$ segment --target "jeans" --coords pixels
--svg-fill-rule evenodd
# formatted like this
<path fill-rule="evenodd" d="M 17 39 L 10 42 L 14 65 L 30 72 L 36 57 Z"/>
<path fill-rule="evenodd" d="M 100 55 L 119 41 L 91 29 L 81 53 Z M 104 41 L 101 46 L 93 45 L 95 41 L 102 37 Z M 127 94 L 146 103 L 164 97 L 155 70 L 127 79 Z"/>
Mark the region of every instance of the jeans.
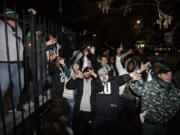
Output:
<path fill-rule="evenodd" d="M 1 86 L 2 97 L 4 97 L 4 95 L 7 90 L 9 86 L 11 80 L 13 87 L 12 86 L 13 99 L 14 107 L 17 107 L 18 103 L 19 105 L 20 97 L 20 91 L 23 89 L 24 85 L 24 69 L 22 64 L 19 64 L 20 71 L 20 74 L 18 68 L 18 64 L 16 63 L 14 63 L 10 64 L 10 72 L 11 78 L 9 78 L 8 64 L 6 63 L 0 63 L 0 88 Z"/>
<path fill-rule="evenodd" d="M 43 67 L 37 67 L 37 77 L 38 89 L 39 87 L 38 92 L 40 94 L 42 94 L 44 92 L 46 80 L 46 67 L 45 66 Z M 30 98 L 35 97 L 33 96 L 34 92 L 33 94 L 33 89 L 32 82 L 30 82 L 29 90 L 29 94 Z"/>
<path fill-rule="evenodd" d="M 44 91 L 46 80 L 46 67 L 44 66 L 42 67 L 38 67 L 37 70 L 37 80 L 38 78 L 37 82 L 38 80 L 39 89 L 39 93 L 42 93 Z"/>
<path fill-rule="evenodd" d="M 73 99 L 66 99 L 67 102 L 69 106 L 70 112 L 74 112 L 74 110 L 75 100 Z"/>
<path fill-rule="evenodd" d="M 69 115 L 68 113 L 69 117 L 68 115 L 69 119 L 68 124 L 71 126 L 73 126 L 74 122 L 73 124 L 74 120 L 74 109 L 75 103 L 75 99 L 66 99 L 66 101 L 69 107 Z"/>

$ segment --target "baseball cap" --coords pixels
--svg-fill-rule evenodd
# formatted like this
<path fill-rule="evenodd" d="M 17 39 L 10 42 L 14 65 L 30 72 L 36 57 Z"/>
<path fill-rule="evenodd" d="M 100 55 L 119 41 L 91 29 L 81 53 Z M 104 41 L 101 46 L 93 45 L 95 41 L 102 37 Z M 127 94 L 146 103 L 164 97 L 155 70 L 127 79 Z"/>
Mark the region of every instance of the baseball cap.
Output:
<path fill-rule="evenodd" d="M 108 74 L 109 73 L 109 69 L 108 71 L 107 69 L 103 67 L 104 68 L 100 68 L 98 71 L 98 75 Z"/>
<path fill-rule="evenodd" d="M 6 17 L 19 18 L 19 16 L 16 11 L 14 11 L 10 9 L 6 9 L 5 14 Z"/>
<path fill-rule="evenodd" d="M 93 70 L 91 69 L 93 68 L 87 67 L 85 69 L 84 67 L 83 74 L 85 72 L 89 72 L 89 70 Z"/>
<path fill-rule="evenodd" d="M 163 67 L 165 68 L 160 68 L 157 72 L 157 74 L 168 73 L 166 72 L 171 72 L 171 69 L 167 67 Z"/>

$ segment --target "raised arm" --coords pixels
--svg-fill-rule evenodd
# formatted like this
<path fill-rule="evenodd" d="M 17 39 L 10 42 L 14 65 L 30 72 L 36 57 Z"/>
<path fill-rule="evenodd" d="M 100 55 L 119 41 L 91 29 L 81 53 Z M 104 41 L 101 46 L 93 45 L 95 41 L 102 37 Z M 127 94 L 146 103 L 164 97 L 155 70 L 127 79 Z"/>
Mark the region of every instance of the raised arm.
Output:
<path fill-rule="evenodd" d="M 116 58 L 116 67 L 119 74 L 120 75 L 127 74 L 127 72 L 123 67 L 121 61 L 121 57 L 117 55 Z"/>

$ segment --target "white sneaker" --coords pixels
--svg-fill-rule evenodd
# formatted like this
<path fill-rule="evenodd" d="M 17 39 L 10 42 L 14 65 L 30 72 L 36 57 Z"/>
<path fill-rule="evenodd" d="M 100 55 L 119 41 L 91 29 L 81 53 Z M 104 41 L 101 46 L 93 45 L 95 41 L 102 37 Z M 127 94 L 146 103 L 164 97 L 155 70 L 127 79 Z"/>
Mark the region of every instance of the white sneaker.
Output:
<path fill-rule="evenodd" d="M 14 112 L 17 113 L 21 113 L 22 111 L 25 112 L 26 110 L 24 108 L 20 109 L 14 108 Z M 12 113 L 13 111 L 12 107 L 11 109 L 8 110 L 9 113 Z"/>

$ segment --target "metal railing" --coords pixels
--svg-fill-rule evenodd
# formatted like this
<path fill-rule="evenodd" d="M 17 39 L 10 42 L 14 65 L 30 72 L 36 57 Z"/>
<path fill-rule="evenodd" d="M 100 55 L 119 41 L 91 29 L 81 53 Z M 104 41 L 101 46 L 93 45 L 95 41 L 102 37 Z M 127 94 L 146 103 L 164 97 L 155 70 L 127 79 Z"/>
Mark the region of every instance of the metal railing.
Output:
<path fill-rule="evenodd" d="M 49 87 L 45 88 L 48 81 L 48 70 L 47 66 L 48 62 L 46 55 L 47 50 L 43 50 L 45 38 L 50 32 L 52 35 L 61 36 L 61 45 L 68 47 L 70 47 L 70 42 L 68 39 L 69 35 L 61 32 L 61 24 L 58 24 L 58 22 L 53 22 L 43 17 L 37 15 L 33 15 L 32 12 L 29 13 L 23 9 L 21 13 L 22 19 L 11 17 L 7 17 L 6 12 L 6 5 L 5 0 L 3 2 L 3 13 L 0 14 L 0 24 L 1 34 L 5 34 L 0 37 L 0 54 L 3 49 L 6 51 L 4 53 L 7 57 L 0 56 L 0 75 L 0 134 L 5 135 L 9 134 L 13 135 L 24 134 L 38 134 L 41 124 L 42 112 L 44 115 L 44 111 L 48 109 L 48 105 L 51 100 L 50 93 L 51 89 Z M 38 41 L 37 32 L 41 30 L 41 34 L 43 33 L 40 44 L 37 45 Z M 15 27 L 13 27 L 9 24 L 8 24 L 7 20 L 13 20 L 15 23 Z M 8 79 L 4 81 L 7 83 L 8 87 L 6 90 L 4 87 L 3 79 Z M 19 103 L 15 103 L 15 98 L 19 97 L 20 99 Z M 7 71 L 9 77 L 2 76 Z M 31 96 L 29 93 L 30 89 L 32 90 Z M 9 112 L 9 106 L 12 111 L 13 112 Z M 6 94 L 9 92 L 10 93 L 10 97 Z M 12 40 L 12 36 L 16 40 L 14 41 Z M 3 44 L 3 42 L 5 46 L 2 50 Z M 14 95 L 18 93 L 17 97 Z M 16 6 L 15 8 L 14 8 L 16 13 Z M 43 61 L 47 61 L 44 64 Z M 16 87 L 16 93 L 14 93 Z M 6 103 L 9 101 L 10 99 L 10 103 Z M 2 67 L 5 65 L 6 68 Z M 23 60 L 21 55 L 23 55 Z M 3 32 L 1 28 L 3 28 Z M 26 96 L 29 94 L 30 96 Z M 20 111 L 19 113 L 18 108 Z"/>

